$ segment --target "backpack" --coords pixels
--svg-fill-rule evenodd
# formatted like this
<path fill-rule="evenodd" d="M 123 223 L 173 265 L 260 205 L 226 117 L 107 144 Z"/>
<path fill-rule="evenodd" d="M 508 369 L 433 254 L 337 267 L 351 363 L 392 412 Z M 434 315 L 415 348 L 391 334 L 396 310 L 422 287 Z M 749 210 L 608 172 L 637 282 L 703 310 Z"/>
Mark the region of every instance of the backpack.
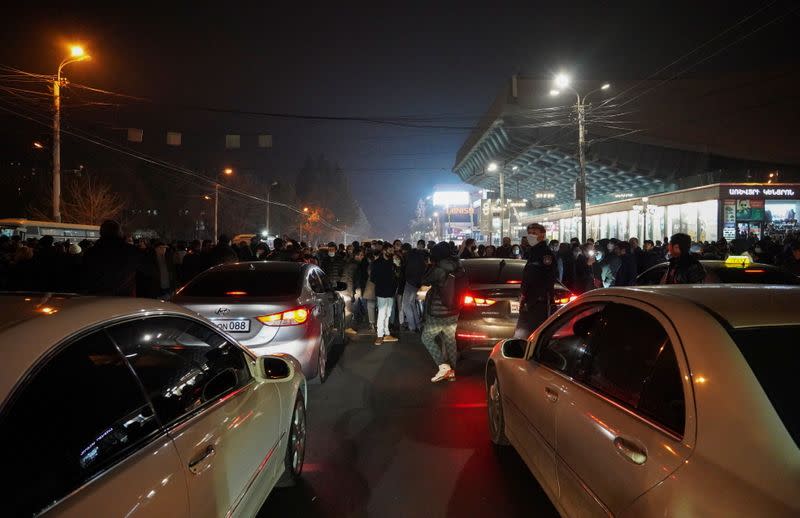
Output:
<path fill-rule="evenodd" d="M 452 310 L 459 310 L 463 307 L 464 297 L 468 289 L 468 277 L 464 268 L 460 264 L 455 271 L 448 273 L 444 283 L 441 288 L 441 299 L 444 306 Z"/>

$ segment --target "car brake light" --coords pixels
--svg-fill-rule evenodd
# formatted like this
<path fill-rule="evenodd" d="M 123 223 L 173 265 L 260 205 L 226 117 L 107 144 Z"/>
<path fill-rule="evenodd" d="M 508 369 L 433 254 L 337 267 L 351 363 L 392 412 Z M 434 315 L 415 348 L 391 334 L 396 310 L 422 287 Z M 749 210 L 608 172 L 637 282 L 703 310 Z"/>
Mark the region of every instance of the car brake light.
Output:
<path fill-rule="evenodd" d="M 299 307 L 293 309 L 273 314 L 256 317 L 258 321 L 267 326 L 286 326 L 299 325 L 305 323 L 308 319 L 310 308 L 304 307 Z"/>
<path fill-rule="evenodd" d="M 520 284 L 523 282 L 520 280 L 515 280 L 511 279 L 513 280 L 507 280 L 506 283 L 509 284 Z"/>
<path fill-rule="evenodd" d="M 763 269 L 744 269 L 745 273 L 765 273 L 765 270 Z"/>
<path fill-rule="evenodd" d="M 246 296 L 248 292 L 244 291 L 229 291 L 225 293 L 228 296 Z"/>
<path fill-rule="evenodd" d="M 485 307 L 490 306 L 496 303 L 496 301 L 492 299 L 481 298 L 470 295 L 465 295 L 464 297 L 463 304 L 466 306 L 476 306 Z"/>

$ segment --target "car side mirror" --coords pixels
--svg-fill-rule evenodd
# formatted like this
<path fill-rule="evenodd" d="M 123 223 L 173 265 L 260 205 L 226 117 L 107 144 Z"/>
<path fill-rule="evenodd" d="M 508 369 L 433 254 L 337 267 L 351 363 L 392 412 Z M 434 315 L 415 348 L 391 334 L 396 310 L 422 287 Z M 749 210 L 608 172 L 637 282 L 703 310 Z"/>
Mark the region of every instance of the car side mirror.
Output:
<path fill-rule="evenodd" d="M 292 378 L 294 373 L 294 366 L 292 362 L 278 356 L 269 355 L 259 357 L 257 361 L 257 367 L 259 375 L 267 382 L 280 382 L 288 380 Z"/>
<path fill-rule="evenodd" d="M 502 355 L 507 358 L 517 358 L 519 359 L 524 358 L 527 345 L 527 341 L 523 339 L 508 339 L 503 342 L 501 349 Z"/>
<path fill-rule="evenodd" d="M 343 282 L 339 281 L 341 282 L 337 282 L 335 287 L 335 291 L 343 291 L 347 290 L 348 286 L 347 283 Z"/>

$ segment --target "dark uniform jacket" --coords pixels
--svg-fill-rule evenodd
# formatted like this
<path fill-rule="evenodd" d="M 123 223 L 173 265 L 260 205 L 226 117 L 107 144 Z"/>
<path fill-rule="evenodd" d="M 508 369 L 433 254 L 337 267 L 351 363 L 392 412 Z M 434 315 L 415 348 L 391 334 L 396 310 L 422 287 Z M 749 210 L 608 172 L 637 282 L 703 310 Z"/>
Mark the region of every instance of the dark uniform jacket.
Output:
<path fill-rule="evenodd" d="M 547 304 L 552 302 L 554 291 L 554 284 L 558 275 L 557 260 L 554 254 L 544 241 L 530 248 L 529 258 L 524 269 L 521 287 L 521 304 L 530 306 L 539 303 Z"/>
<path fill-rule="evenodd" d="M 661 284 L 691 284 L 702 283 L 706 275 L 705 271 L 699 260 L 687 254 L 677 258 L 671 257 L 667 271 L 662 279 Z"/>

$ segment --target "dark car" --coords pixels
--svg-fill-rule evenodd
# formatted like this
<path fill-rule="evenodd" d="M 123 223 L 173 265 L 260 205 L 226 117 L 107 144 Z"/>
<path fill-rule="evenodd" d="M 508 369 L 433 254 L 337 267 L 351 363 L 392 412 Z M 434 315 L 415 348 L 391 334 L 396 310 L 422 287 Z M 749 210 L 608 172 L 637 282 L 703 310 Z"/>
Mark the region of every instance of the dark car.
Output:
<path fill-rule="evenodd" d="M 470 259 L 461 261 L 468 275 L 469 285 L 457 326 L 456 337 L 459 350 L 478 348 L 491 348 L 501 339 L 513 337 L 520 309 L 520 287 L 526 260 L 486 258 L 484 259 Z M 564 286 L 557 282 L 554 287 L 554 296 L 552 312 L 576 297 Z"/>
<path fill-rule="evenodd" d="M 700 262 L 706 271 L 705 283 L 724 284 L 758 284 L 781 285 L 800 285 L 800 277 L 771 265 L 756 263 L 752 263 L 745 257 L 734 256 L 725 261 L 719 260 L 701 260 Z M 658 285 L 667 270 L 669 263 L 665 262 L 647 269 L 637 277 L 636 285 Z"/>

